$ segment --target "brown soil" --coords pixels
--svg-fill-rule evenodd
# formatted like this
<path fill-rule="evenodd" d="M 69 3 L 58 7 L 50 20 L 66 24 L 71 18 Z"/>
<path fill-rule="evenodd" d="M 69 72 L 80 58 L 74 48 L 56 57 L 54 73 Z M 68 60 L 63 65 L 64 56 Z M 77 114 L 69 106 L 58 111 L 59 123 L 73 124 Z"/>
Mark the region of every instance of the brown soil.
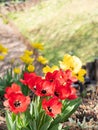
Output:
<path fill-rule="evenodd" d="M 3 105 L 3 101 L 4 101 L 3 97 L 0 97 L 0 130 L 7 130 L 6 126 L 5 113 Z"/>
<path fill-rule="evenodd" d="M 93 91 L 92 88 L 91 89 L 89 85 L 88 88 L 89 86 L 89 91 L 87 91 L 88 89 L 87 87 L 86 92 L 87 90 L 86 96 L 82 98 L 82 102 L 78 109 L 77 110 L 72 116 L 69 120 L 69 121 L 65 123 L 65 127 L 66 125 L 70 126 L 70 130 L 98 130 L 98 86 L 93 86 Z"/>

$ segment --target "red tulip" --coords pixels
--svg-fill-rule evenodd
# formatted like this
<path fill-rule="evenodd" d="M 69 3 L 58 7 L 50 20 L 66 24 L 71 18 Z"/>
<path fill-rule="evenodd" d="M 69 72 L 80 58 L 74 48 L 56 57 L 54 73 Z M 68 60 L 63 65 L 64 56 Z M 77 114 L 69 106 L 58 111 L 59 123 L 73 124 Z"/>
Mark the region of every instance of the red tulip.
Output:
<path fill-rule="evenodd" d="M 76 89 L 72 87 L 71 88 L 71 93 L 68 97 L 69 100 L 73 100 L 77 98 L 76 91 Z"/>
<path fill-rule="evenodd" d="M 8 107 L 9 107 L 10 110 L 16 114 L 23 112 L 25 112 L 27 108 L 30 103 L 30 99 L 29 96 L 25 96 L 21 93 L 12 93 L 9 98 L 9 99 L 4 102 L 4 105 Z"/>
<path fill-rule="evenodd" d="M 35 94 L 39 96 L 53 96 L 54 94 L 55 87 L 55 83 L 52 83 L 45 80 L 42 80 L 40 83 L 36 84 L 36 90 Z"/>
<path fill-rule="evenodd" d="M 21 90 L 20 86 L 14 83 L 10 86 L 12 87 L 6 87 L 5 92 L 6 92 L 4 96 L 5 98 L 9 98 L 12 93 L 22 93 Z"/>
<path fill-rule="evenodd" d="M 62 103 L 60 102 L 59 101 L 56 97 L 54 97 L 48 100 L 44 99 L 42 103 L 42 107 L 46 112 L 49 116 L 54 117 L 58 114 L 60 114 L 61 113 Z"/>

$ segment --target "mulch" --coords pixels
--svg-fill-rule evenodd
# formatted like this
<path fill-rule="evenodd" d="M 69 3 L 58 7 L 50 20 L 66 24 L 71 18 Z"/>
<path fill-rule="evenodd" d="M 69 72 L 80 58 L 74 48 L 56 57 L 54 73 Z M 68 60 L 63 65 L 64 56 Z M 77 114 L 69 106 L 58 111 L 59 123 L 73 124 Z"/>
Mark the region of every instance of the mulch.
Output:
<path fill-rule="evenodd" d="M 4 99 L 1 95 L 0 97 L 0 130 L 7 130 L 5 117 L 5 112 L 3 104 Z"/>
<path fill-rule="evenodd" d="M 82 97 L 82 102 L 80 106 L 79 106 L 77 110 L 71 117 L 68 122 L 65 122 L 65 126 L 70 126 L 70 130 L 98 130 L 98 86 L 96 85 L 97 86 L 93 86 L 93 91 L 92 88 L 91 89 L 89 85 L 87 89 L 86 87 L 86 93 L 85 97 Z"/>

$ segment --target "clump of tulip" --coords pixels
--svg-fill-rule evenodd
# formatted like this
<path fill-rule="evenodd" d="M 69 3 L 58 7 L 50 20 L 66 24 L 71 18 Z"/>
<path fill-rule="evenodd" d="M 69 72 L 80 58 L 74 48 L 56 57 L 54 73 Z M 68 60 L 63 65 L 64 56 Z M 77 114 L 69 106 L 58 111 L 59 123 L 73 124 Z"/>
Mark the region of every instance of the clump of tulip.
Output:
<path fill-rule="evenodd" d="M 81 97 L 80 99 L 77 95 L 77 90 L 75 89 L 73 84 L 77 82 L 77 81 L 84 82 L 84 76 L 86 72 L 85 70 L 80 67 L 82 67 L 82 63 L 80 59 L 78 57 L 69 55 L 70 54 L 65 54 L 63 60 L 59 62 L 59 66 L 55 65 L 51 66 L 52 67 L 48 66 L 49 62 L 46 58 L 41 55 L 37 55 L 39 54 L 35 52 L 37 48 L 39 51 L 44 49 L 42 45 L 37 43 L 35 44 L 31 44 L 31 46 L 33 46 L 35 50 L 34 51 L 30 50 L 25 50 L 23 54 L 23 55 L 20 56 L 21 61 L 24 63 L 24 67 L 25 68 L 21 69 L 22 68 L 15 66 L 12 71 L 7 73 L 7 78 L 9 79 L 9 83 L 7 80 L 8 85 L 6 85 L 5 89 L 5 93 L 4 95 L 5 99 L 4 104 L 6 112 L 6 122 L 8 129 L 9 130 L 63 130 L 67 129 L 63 127 L 63 123 L 68 120 L 68 119 L 77 109 L 81 102 Z M 36 61 L 41 64 L 43 65 L 41 74 L 37 74 L 36 67 Z"/>
<path fill-rule="evenodd" d="M 77 81 L 76 77 L 72 75 L 72 71 L 69 69 L 65 71 L 61 69 L 57 70 L 52 71 L 54 72 L 47 72 L 44 76 L 40 76 L 33 72 L 24 72 L 23 74 L 23 78 L 19 79 L 21 86 L 16 83 L 14 83 L 10 86 L 6 87 L 5 92 L 5 98 L 4 105 L 6 108 L 7 113 L 6 114 L 6 118 L 7 122 L 8 130 L 11 130 L 14 126 L 16 130 L 26 129 L 31 130 L 35 127 L 37 128 L 34 130 L 42 130 L 43 127 L 46 130 L 51 130 L 54 128 L 54 124 L 56 128 L 57 128 L 61 126 L 61 130 L 63 130 L 63 126 L 62 122 L 66 121 L 70 115 L 74 112 L 80 103 L 80 98 L 77 97 L 76 90 L 72 85 L 73 83 Z M 29 91 L 28 90 L 27 96 L 23 94 L 22 90 L 23 86 L 25 88 L 27 87 Z M 31 98 L 30 96 L 30 92 L 32 96 Z M 30 125 L 33 124 L 32 126 Z M 60 126 L 57 125 L 59 124 Z"/>

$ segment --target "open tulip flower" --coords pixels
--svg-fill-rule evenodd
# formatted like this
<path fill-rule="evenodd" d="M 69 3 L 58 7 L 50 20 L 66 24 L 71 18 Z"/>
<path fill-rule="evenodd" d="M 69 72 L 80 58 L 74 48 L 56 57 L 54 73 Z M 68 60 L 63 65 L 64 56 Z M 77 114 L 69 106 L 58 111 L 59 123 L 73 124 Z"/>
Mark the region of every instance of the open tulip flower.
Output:
<path fill-rule="evenodd" d="M 5 98 L 4 105 L 6 109 L 6 119 L 8 130 L 66 130 L 66 126 L 64 129 L 63 127 L 63 123 L 68 120 L 69 117 L 74 113 L 81 102 L 81 99 L 77 97 L 76 90 L 77 89 L 73 88 L 72 84 L 77 81 L 76 77 L 72 75 L 72 71 L 70 69 L 66 70 L 58 69 L 60 70 L 55 70 L 52 72 L 47 72 L 44 77 L 39 76 L 36 74 L 32 72 L 24 72 L 23 74 L 23 78 L 19 79 L 18 83 L 12 83 L 12 85 L 7 87 L 5 90 Z M 25 95 L 22 90 L 24 89 L 27 88 L 29 92 Z"/>

